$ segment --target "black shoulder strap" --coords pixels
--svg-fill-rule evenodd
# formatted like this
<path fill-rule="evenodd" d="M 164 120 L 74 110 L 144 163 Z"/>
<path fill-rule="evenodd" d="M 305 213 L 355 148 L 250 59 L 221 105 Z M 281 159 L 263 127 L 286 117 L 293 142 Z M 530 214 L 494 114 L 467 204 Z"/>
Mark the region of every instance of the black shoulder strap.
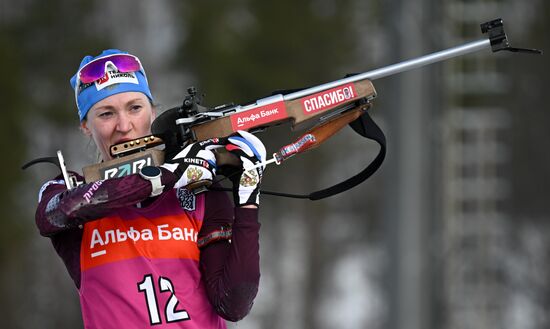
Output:
<path fill-rule="evenodd" d="M 272 195 L 293 198 L 297 198 L 315 200 L 323 199 L 348 190 L 358 185 L 367 179 L 378 170 L 385 158 L 386 152 L 386 142 L 385 135 L 376 123 L 372 119 L 367 111 L 349 125 L 353 128 L 353 130 L 363 137 L 376 141 L 380 146 L 379 152 L 375 159 L 363 170 L 359 173 L 333 186 L 307 194 L 301 195 L 261 190 L 261 193 L 265 195 Z"/>

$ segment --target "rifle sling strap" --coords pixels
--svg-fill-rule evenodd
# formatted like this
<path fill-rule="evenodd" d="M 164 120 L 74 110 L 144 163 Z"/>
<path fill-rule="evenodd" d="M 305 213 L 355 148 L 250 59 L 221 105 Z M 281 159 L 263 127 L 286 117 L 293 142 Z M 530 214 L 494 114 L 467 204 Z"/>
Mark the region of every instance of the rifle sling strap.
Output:
<path fill-rule="evenodd" d="M 367 111 L 350 124 L 353 130 L 363 137 L 376 141 L 380 146 L 379 152 L 375 159 L 363 170 L 354 176 L 333 186 L 307 194 L 293 194 L 261 190 L 261 194 L 279 196 L 293 198 L 317 200 L 323 199 L 340 193 L 350 189 L 358 185 L 367 179 L 378 170 L 385 158 L 386 152 L 386 142 L 385 135 L 376 123 L 372 119 Z"/>

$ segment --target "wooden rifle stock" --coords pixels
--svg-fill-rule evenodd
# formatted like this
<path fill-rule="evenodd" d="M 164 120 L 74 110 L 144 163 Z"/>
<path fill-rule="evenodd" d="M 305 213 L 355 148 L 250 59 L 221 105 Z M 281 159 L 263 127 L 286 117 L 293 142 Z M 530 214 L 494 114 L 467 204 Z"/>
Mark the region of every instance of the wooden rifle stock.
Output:
<path fill-rule="evenodd" d="M 356 101 L 363 100 L 370 101 L 376 97 L 376 92 L 371 81 L 367 80 L 348 83 L 323 91 L 292 100 L 284 101 L 284 95 L 278 95 L 257 101 L 257 103 L 243 108 L 243 109 L 225 116 L 195 125 L 190 128 L 196 141 L 217 137 L 226 137 L 239 130 L 259 130 L 285 123 L 289 121 L 293 130 L 302 130 L 314 127 L 329 121 L 333 118 L 351 109 Z"/>

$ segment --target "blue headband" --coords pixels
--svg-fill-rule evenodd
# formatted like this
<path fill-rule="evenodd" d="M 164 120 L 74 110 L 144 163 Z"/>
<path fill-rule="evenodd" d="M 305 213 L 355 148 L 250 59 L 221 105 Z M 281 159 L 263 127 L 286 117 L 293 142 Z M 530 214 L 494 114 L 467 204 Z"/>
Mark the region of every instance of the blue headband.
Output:
<path fill-rule="evenodd" d="M 112 95 L 125 92 L 140 92 L 144 94 L 153 102 L 153 98 L 149 88 L 146 76 L 144 70 L 126 73 L 107 72 L 107 75 L 113 79 L 110 84 L 107 83 L 105 87 L 101 86 L 102 80 L 94 82 L 88 86 L 80 84 L 81 91 L 77 93 L 76 100 L 80 121 L 83 121 L 91 107 L 96 103 Z M 114 49 L 103 50 L 101 54 L 95 57 L 89 56 L 85 56 L 81 62 L 78 71 L 86 64 L 97 58 L 115 54 L 127 54 L 129 53 Z M 77 73 L 69 80 L 74 91 L 77 84 Z M 119 83 L 114 83 L 118 79 Z"/>

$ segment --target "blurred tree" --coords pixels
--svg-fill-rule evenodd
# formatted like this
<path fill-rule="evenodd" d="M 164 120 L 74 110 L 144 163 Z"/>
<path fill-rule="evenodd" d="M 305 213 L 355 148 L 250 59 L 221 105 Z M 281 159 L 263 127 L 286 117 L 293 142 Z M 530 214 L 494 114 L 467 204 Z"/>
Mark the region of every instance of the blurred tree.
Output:
<path fill-rule="evenodd" d="M 0 233 L 0 281 L 2 326 L 12 328 L 34 327 L 51 328 L 74 328 L 79 326 L 79 314 L 56 312 L 56 307 L 68 309 L 62 299 L 53 303 L 47 298 L 35 299 L 41 295 L 40 287 L 50 286 L 47 268 L 36 269 L 32 266 L 40 256 L 35 254 L 32 246 L 37 234 L 32 225 L 32 216 L 35 203 L 38 190 L 36 185 L 32 185 L 33 190 L 21 190 L 31 181 L 32 173 L 21 171 L 20 166 L 31 158 L 52 154 L 29 154 L 29 148 L 34 138 L 45 139 L 47 136 L 32 136 L 33 132 L 54 131 L 68 125 L 75 125 L 74 99 L 68 81 L 82 54 L 105 44 L 106 36 L 93 33 L 95 3 L 86 1 L 53 0 L 49 1 L 29 1 L 17 2 L 1 1 L 0 5 L 5 9 L 0 18 L 0 70 L 5 78 L 0 81 L 4 105 L 0 134 L 3 141 L 3 169 L 1 175 L 0 208 L 3 215 Z M 46 153 L 52 150 L 39 150 Z"/>
<path fill-rule="evenodd" d="M 231 100 L 242 102 L 252 100 L 282 88 L 297 88 L 332 80 L 342 75 L 342 68 L 353 54 L 355 34 L 350 28 L 351 9 L 349 0 L 337 4 L 333 1 L 309 1 L 293 2 L 289 0 L 275 3 L 242 0 L 230 3 L 222 1 L 206 1 L 199 4 L 188 2 L 182 8 L 185 37 L 176 58 L 178 64 L 193 74 L 202 90 L 208 93 L 208 103 L 217 104 Z"/>
<path fill-rule="evenodd" d="M 21 240 L 23 227 L 21 223 L 19 210 L 13 207 L 16 196 L 14 192 L 16 185 L 20 181 L 22 174 L 20 170 L 14 170 L 22 161 L 24 146 L 21 129 L 24 115 L 22 101 L 24 92 L 23 88 L 21 63 L 24 59 L 22 58 L 21 49 L 12 46 L 18 42 L 15 31 L 12 25 L 0 30 L 0 70 L 6 78 L 0 80 L 0 90 L 2 90 L 3 100 L 2 120 L 0 120 L 2 140 L 8 142 L 3 142 L 3 168 L 9 167 L 11 170 L 2 170 L 0 177 L 3 187 L 0 191 L 0 202 L 4 226 L 0 233 L 0 262 L 4 263 L 10 255 L 18 249 L 17 241 Z"/>
<path fill-rule="evenodd" d="M 526 55 L 510 56 L 506 68 L 512 75 L 512 89 L 517 97 L 511 97 L 509 101 L 513 126 L 512 133 L 509 137 L 512 147 L 512 162 L 511 173 L 512 183 L 511 210 L 515 217 L 528 218 L 537 218 L 547 221 L 550 213 L 550 204 L 547 198 L 550 193 L 550 153 L 547 152 L 550 139 L 550 131 L 547 126 L 550 121 L 547 88 L 550 84 L 550 76 L 541 72 L 550 72 L 550 62 L 547 57 L 550 46 L 550 40 L 547 36 L 550 23 L 547 18 L 550 14 L 550 2 L 542 0 L 542 8 L 536 11 L 536 15 L 522 22 L 529 27 L 524 35 L 518 35 L 517 40 L 512 42 L 546 51 L 542 56 Z"/>
<path fill-rule="evenodd" d="M 506 68 L 511 74 L 513 95 L 511 95 L 509 104 L 512 126 L 511 134 L 507 137 L 511 145 L 511 164 L 510 168 L 511 188 L 509 208 L 514 226 L 511 249 L 515 256 L 509 279 L 512 283 L 510 289 L 516 300 L 524 299 L 523 303 L 516 303 L 513 308 L 515 317 L 511 316 L 519 327 L 546 328 L 550 327 L 550 317 L 548 313 L 550 306 L 550 245 L 550 204 L 547 199 L 550 194 L 550 155 L 548 151 L 550 140 L 550 131 L 548 127 L 550 120 L 548 89 L 550 82 L 550 63 L 548 56 L 550 41 L 547 34 L 550 27 L 550 1 L 542 1 L 533 16 L 523 17 L 522 21 L 526 26 L 524 35 L 518 35 L 517 44 L 544 50 L 543 56 L 524 55 L 511 57 Z"/>

